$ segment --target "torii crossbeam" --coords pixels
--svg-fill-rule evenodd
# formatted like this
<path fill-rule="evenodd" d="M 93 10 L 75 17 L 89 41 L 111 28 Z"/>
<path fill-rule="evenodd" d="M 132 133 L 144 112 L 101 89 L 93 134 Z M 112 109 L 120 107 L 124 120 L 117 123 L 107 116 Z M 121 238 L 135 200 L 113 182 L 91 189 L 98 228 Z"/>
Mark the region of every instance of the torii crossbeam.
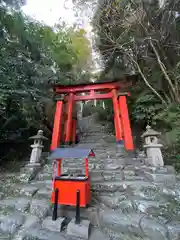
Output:
<path fill-rule="evenodd" d="M 114 112 L 114 122 L 116 134 L 116 141 L 121 144 L 124 143 L 126 150 L 134 150 L 134 148 L 130 123 L 127 104 L 126 100 L 127 96 L 131 95 L 127 92 L 122 92 L 129 87 L 132 83 L 125 81 L 120 81 L 101 83 L 85 84 L 62 86 L 64 85 L 54 85 L 54 92 L 57 100 L 56 109 L 54 121 L 54 125 L 52 137 L 51 150 L 53 150 L 59 147 L 61 138 L 62 138 L 62 133 L 64 133 L 64 140 L 63 138 L 65 144 L 75 143 L 76 131 L 76 118 L 73 119 L 73 110 L 77 101 L 83 101 L 99 99 L 112 99 Z M 64 127 L 64 132 L 62 132 L 62 124 L 63 120 L 65 122 Z M 85 93 L 85 95 L 80 95 L 80 93 Z M 63 115 L 64 109 L 66 114 Z"/>

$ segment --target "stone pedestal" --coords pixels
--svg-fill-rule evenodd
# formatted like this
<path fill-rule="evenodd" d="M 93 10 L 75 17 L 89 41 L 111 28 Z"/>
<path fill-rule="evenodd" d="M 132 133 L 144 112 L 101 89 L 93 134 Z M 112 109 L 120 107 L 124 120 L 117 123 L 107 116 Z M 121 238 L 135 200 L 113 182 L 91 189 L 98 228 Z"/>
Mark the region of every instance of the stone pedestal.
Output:
<path fill-rule="evenodd" d="M 90 222 L 87 220 L 81 220 L 80 224 L 76 224 L 75 221 L 75 219 L 72 219 L 68 225 L 67 228 L 67 235 L 77 237 L 77 238 L 88 239 L 89 235 L 89 230 Z"/>
<path fill-rule="evenodd" d="M 42 228 L 48 229 L 50 231 L 60 232 L 64 224 L 65 220 L 65 218 L 60 218 L 62 217 L 57 218 L 57 220 L 56 221 L 52 221 L 52 217 L 47 217 L 42 223 Z"/>
<path fill-rule="evenodd" d="M 41 165 L 39 161 L 41 157 L 42 153 L 43 145 L 42 145 L 38 143 L 36 144 L 31 145 L 32 149 L 32 150 L 30 158 L 30 163 L 27 165 L 34 166 L 39 166 Z"/>
<path fill-rule="evenodd" d="M 28 166 L 33 167 L 37 167 L 41 166 L 40 159 L 42 154 L 43 144 L 43 140 L 47 140 L 47 138 L 43 136 L 43 131 L 41 130 L 39 130 L 37 134 L 38 135 L 36 135 L 32 137 L 29 138 L 34 140 L 34 144 L 31 145 L 32 150 L 30 158 L 30 164 L 29 162 Z"/>
<path fill-rule="evenodd" d="M 159 167 L 165 166 L 164 165 L 164 163 L 161 151 L 161 149 L 159 149 L 163 146 L 160 144 L 154 144 L 153 146 L 149 145 L 144 145 L 144 147 L 146 150 L 147 158 L 145 162 L 148 165 Z"/>
<path fill-rule="evenodd" d="M 147 130 L 142 136 L 145 140 L 145 145 L 143 146 L 146 152 L 147 157 L 145 163 L 146 161 L 146 164 L 151 166 L 158 167 L 163 167 L 164 165 L 164 163 L 162 155 L 161 149 L 163 146 L 163 145 L 158 143 L 158 138 L 156 137 L 160 135 L 160 133 L 155 131 L 149 126 L 147 126 Z"/>

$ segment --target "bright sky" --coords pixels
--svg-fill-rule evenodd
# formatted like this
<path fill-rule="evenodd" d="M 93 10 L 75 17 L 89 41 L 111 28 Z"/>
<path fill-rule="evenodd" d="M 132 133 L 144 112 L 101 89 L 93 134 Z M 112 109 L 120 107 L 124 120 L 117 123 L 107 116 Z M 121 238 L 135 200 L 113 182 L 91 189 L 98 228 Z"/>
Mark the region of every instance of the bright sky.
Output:
<path fill-rule="evenodd" d="M 25 12 L 24 13 L 31 16 L 39 21 L 43 21 L 46 24 L 52 26 L 60 20 L 58 19 L 60 19 L 70 25 L 72 25 L 75 23 L 77 23 L 77 19 L 73 10 L 73 5 L 72 0 L 27 0 L 27 4 L 21 9 Z M 89 18 L 85 17 L 82 22 L 82 26 L 87 32 L 87 36 L 91 41 L 92 37 L 92 28 L 89 23 Z"/>
<path fill-rule="evenodd" d="M 54 25 L 60 18 L 67 23 L 71 25 L 76 22 L 76 18 L 73 11 L 73 5 L 72 0 L 27 0 L 27 5 L 22 8 L 23 10 L 26 14 L 31 16 L 40 21 L 42 21 L 49 25 Z"/>

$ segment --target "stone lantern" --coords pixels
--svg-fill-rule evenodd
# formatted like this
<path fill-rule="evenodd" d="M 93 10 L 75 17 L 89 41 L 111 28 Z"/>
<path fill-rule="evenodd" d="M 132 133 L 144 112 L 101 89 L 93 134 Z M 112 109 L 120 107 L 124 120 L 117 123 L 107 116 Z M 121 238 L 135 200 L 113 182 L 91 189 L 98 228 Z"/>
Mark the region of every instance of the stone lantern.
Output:
<path fill-rule="evenodd" d="M 146 127 L 146 131 L 142 136 L 143 139 L 144 137 L 145 142 L 144 146 L 143 146 L 146 151 L 147 159 L 146 163 L 149 165 L 157 167 L 161 167 L 164 166 L 164 163 L 162 155 L 161 148 L 164 146 L 158 142 L 158 136 L 159 136 L 162 134 L 158 132 L 153 130 L 150 126 L 148 126 Z"/>
<path fill-rule="evenodd" d="M 43 140 L 48 140 L 47 138 L 43 136 L 43 131 L 41 130 L 39 130 L 37 134 L 38 135 L 33 136 L 28 139 L 30 139 L 34 140 L 34 143 L 31 145 L 32 149 L 30 160 L 29 166 L 39 166 L 41 165 L 40 160 L 42 152 L 43 146 L 44 148 L 43 144 Z"/>

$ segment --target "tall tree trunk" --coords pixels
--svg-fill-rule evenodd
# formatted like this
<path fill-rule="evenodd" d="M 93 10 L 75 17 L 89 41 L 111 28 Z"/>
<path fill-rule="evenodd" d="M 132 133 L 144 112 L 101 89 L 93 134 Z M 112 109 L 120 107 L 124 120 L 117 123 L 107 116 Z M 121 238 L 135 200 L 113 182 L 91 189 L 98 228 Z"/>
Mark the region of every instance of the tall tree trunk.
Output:
<path fill-rule="evenodd" d="M 170 89 L 173 94 L 172 97 L 174 98 L 171 100 L 174 100 L 178 102 L 179 104 L 180 102 L 180 100 L 178 95 L 176 91 L 176 86 L 173 85 L 172 81 L 169 76 L 168 73 L 167 73 L 165 68 L 156 49 L 151 39 L 149 41 L 152 48 L 156 57 L 158 63 L 163 74 L 164 74 L 165 78 L 167 81 L 170 87 Z"/>

